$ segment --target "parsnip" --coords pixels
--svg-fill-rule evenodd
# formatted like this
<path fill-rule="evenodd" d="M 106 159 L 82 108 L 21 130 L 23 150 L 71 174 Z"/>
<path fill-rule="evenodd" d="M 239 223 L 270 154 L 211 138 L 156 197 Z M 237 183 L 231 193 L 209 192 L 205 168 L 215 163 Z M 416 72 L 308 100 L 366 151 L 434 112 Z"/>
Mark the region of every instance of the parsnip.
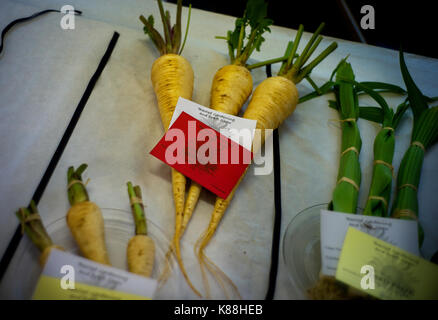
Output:
<path fill-rule="evenodd" d="M 105 239 L 104 222 L 101 210 L 97 205 L 89 200 L 88 194 L 85 185 L 82 181 L 82 173 L 87 168 L 87 164 L 82 164 L 76 171 L 73 167 L 69 167 L 67 176 L 68 180 L 68 185 L 67 190 L 71 207 L 68 212 L 66 217 L 67 223 L 74 238 L 83 256 L 89 259 L 102 264 L 110 265 Z"/>

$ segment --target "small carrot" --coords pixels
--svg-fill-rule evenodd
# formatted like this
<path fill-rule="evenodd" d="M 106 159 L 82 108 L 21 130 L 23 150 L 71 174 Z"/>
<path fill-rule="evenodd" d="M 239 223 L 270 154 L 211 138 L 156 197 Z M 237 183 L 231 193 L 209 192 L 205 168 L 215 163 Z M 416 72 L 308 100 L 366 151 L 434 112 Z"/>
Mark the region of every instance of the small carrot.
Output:
<path fill-rule="evenodd" d="M 35 202 L 32 200 L 27 208 L 23 207 L 19 209 L 16 213 L 17 218 L 18 218 L 22 226 L 22 232 L 25 233 L 41 252 L 39 259 L 39 262 L 42 267 L 44 267 L 51 252 L 51 250 L 56 249 L 60 250 L 65 251 L 65 249 L 59 245 L 53 244 L 52 240 L 48 234 L 43 224 L 40 216 L 37 209 Z"/>
<path fill-rule="evenodd" d="M 181 46 L 181 22 L 182 0 L 177 0 L 177 7 L 176 24 L 171 28 L 170 16 L 169 12 L 163 9 L 162 0 L 157 0 L 164 31 L 164 39 L 154 27 L 154 19 L 152 15 L 146 19 L 142 14 L 139 18 L 144 25 L 144 31 L 151 39 L 159 51 L 161 56 L 153 62 L 151 73 L 151 79 L 157 99 L 159 111 L 164 129 L 167 130 L 174 112 L 175 107 L 179 98 L 180 97 L 191 100 L 193 91 L 194 77 L 193 69 L 188 61 L 180 55 L 184 47 L 187 36 L 190 19 L 190 6 L 186 33 L 183 42 Z M 175 208 L 175 232 L 181 228 L 185 199 L 186 177 L 174 169 L 172 169 L 172 189 Z M 198 296 L 201 296 L 190 281 L 184 268 L 180 268 L 189 285 Z M 168 275 L 168 269 L 165 269 L 162 279 L 166 279 Z M 167 261 L 170 256 L 170 252 L 166 256 Z"/>
<path fill-rule="evenodd" d="M 140 187 L 138 186 L 133 187 L 132 183 L 128 181 L 127 185 L 130 202 L 135 224 L 135 235 L 130 240 L 127 247 L 127 259 L 129 271 L 146 277 L 150 277 L 153 271 L 155 255 L 155 245 L 153 239 L 148 236 L 147 229 L 147 224 L 144 211 L 144 206 L 142 202 L 142 196 Z"/>
<path fill-rule="evenodd" d="M 302 34 L 304 30 L 301 24 L 293 44 L 289 43 L 286 53 L 287 60 L 283 63 L 277 76 L 268 78 L 261 82 L 254 92 L 250 102 L 243 116 L 244 118 L 258 121 L 256 127 L 262 131 L 261 142 L 265 142 L 265 129 L 276 129 L 288 116 L 292 114 L 298 103 L 298 91 L 295 85 L 305 78 L 309 79 L 310 71 L 336 48 L 337 44 L 333 43 L 321 53 L 311 62 L 304 66 L 323 38 L 319 34 L 324 26 L 322 23 L 315 32 L 300 55 L 296 55 L 299 42 Z M 232 199 L 239 184 L 243 178 L 243 174 L 239 181 L 226 199 L 217 198 L 208 228 L 200 237 L 195 247 L 203 276 L 204 284 L 209 297 L 209 290 L 207 278 L 205 277 L 204 265 L 215 275 L 219 270 L 206 256 L 204 251 L 215 232 Z M 229 278 L 225 276 L 225 280 L 232 284 L 233 288 L 237 289 Z M 310 79 L 309 82 L 314 83 Z M 223 276 L 224 272 L 220 272 Z"/>
<path fill-rule="evenodd" d="M 100 208 L 94 203 L 90 201 L 85 185 L 82 181 L 81 175 L 87 168 L 87 164 L 83 164 L 75 170 L 73 166 L 68 168 L 67 178 L 68 182 L 67 190 L 69 201 L 71 205 L 66 217 L 67 223 L 74 238 L 81 252 L 86 258 L 102 264 L 110 265 L 109 259 L 105 242 L 104 223 L 103 217 Z"/>

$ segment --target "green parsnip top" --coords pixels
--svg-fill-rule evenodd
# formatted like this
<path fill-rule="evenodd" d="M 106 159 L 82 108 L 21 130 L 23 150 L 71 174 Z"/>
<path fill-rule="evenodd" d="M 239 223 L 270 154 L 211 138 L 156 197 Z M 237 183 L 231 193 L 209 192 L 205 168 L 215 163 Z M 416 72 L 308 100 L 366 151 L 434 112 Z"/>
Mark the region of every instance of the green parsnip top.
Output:
<path fill-rule="evenodd" d="M 228 31 L 226 37 L 216 37 L 216 38 L 228 40 L 227 41 L 231 63 L 245 66 L 247 61 L 254 50 L 260 51 L 261 45 L 265 40 L 262 35 L 267 31 L 270 32 L 269 26 L 272 25 L 273 21 L 267 18 L 267 8 L 268 4 L 263 0 L 249 0 L 243 15 L 241 18 L 237 18 L 235 22 L 235 29 L 232 31 Z"/>
<path fill-rule="evenodd" d="M 143 31 L 150 37 L 162 56 L 163 55 L 172 53 L 177 54 L 181 54 L 183 50 L 186 41 L 190 22 L 191 6 L 189 6 L 189 10 L 186 31 L 183 41 L 181 45 L 181 22 L 182 0 L 177 0 L 177 7 L 176 22 L 172 27 L 171 20 L 169 11 L 164 11 L 162 0 L 157 0 L 160 12 L 160 16 L 162 21 L 163 27 L 164 39 L 154 27 L 154 17 L 151 15 L 146 19 L 142 14 L 139 18 L 144 25 Z"/>

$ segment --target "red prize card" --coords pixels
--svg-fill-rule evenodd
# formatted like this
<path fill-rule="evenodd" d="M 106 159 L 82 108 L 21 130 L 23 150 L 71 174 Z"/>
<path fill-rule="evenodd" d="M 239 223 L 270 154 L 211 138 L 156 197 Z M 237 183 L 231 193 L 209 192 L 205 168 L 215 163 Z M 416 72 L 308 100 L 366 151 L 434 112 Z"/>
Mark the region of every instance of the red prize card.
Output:
<path fill-rule="evenodd" d="M 158 143 L 149 153 L 222 198 L 226 198 L 232 190 L 242 175 L 252 159 L 252 152 L 207 125 L 184 112 L 177 119 Z"/>

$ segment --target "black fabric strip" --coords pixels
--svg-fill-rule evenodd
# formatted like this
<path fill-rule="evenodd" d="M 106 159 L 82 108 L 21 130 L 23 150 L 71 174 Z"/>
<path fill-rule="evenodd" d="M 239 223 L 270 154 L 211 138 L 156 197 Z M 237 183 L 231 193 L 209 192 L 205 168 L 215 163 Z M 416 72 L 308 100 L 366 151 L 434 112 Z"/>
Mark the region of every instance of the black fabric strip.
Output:
<path fill-rule="evenodd" d="M 36 189 L 32 198 L 37 205 L 53 173 L 70 138 L 91 93 L 93 90 L 96 83 L 107 63 L 111 55 L 119 37 L 119 32 L 114 32 L 111 40 L 95 72 L 91 78 L 66 129 L 50 162 L 39 184 Z M 14 235 L 7 248 L 0 262 L 0 282 L 12 258 L 17 248 L 22 237 L 21 230 L 21 226 L 19 225 L 16 230 Z"/>
<path fill-rule="evenodd" d="M 279 253 L 280 242 L 281 224 L 282 211 L 281 202 L 281 183 L 280 160 L 280 155 L 279 136 L 278 129 L 275 129 L 273 133 L 273 146 L 274 178 L 274 202 L 275 208 L 273 232 L 271 255 L 271 262 L 268 288 L 265 300 L 272 300 L 274 297 L 276 285 L 278 269 Z M 267 77 L 272 77 L 271 65 L 266 65 L 266 71 Z"/>
<path fill-rule="evenodd" d="M 56 12 L 60 13 L 61 11 L 60 10 L 52 9 L 47 9 L 49 10 L 44 10 L 33 14 L 30 16 L 22 18 L 17 19 L 8 24 L 2 31 L 0 41 L 0 53 L 2 52 L 4 45 L 3 46 L 4 40 L 4 38 L 7 32 L 15 25 L 35 18 L 44 14 L 52 12 Z M 73 11 L 75 15 L 80 15 L 83 13 L 79 10 L 75 10 Z"/>

